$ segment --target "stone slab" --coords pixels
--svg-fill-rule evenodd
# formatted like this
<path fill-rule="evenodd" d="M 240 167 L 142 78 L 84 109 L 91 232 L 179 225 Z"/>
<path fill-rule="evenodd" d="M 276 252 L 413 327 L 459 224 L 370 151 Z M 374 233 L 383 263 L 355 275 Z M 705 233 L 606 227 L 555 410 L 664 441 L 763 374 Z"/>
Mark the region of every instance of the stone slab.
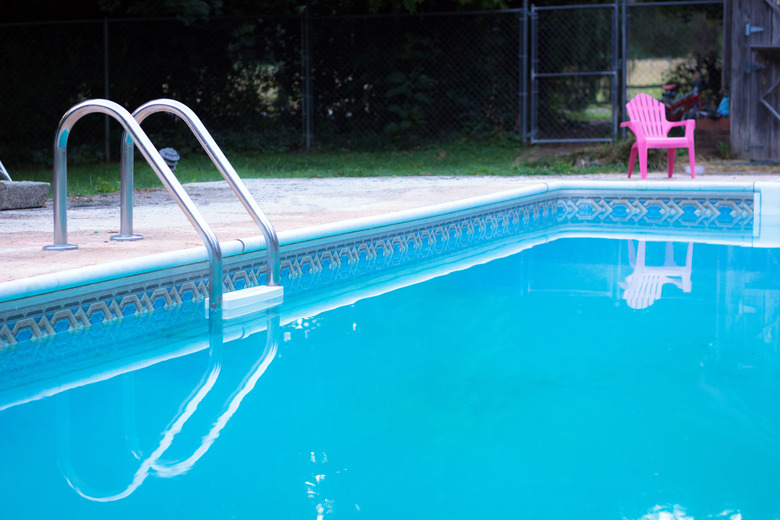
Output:
<path fill-rule="evenodd" d="M 49 195 L 50 187 L 50 183 L 26 181 L 0 181 L 0 210 L 7 210 L 33 208 L 38 208 L 45 205 Z"/>

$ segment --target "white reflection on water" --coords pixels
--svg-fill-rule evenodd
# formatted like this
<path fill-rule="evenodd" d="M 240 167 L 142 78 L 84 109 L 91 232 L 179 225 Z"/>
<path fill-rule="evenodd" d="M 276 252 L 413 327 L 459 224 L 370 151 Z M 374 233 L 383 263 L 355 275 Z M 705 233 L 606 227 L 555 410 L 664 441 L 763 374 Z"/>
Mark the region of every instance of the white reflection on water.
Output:
<path fill-rule="evenodd" d="M 690 515 L 686 512 L 685 508 L 677 504 L 669 506 L 655 505 L 647 514 L 636 520 L 694 520 L 694 516 Z M 706 518 L 728 520 L 742 520 L 741 512 L 737 511 L 727 510 L 720 513 L 707 515 Z"/>

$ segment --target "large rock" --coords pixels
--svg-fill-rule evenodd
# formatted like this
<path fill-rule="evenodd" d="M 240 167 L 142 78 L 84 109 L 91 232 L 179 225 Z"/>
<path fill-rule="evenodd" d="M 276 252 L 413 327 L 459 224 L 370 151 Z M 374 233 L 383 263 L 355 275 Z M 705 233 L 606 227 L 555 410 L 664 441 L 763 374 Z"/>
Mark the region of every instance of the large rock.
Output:
<path fill-rule="evenodd" d="M 26 181 L 0 181 L 0 210 L 20 209 L 41 207 L 44 206 L 48 198 L 50 189 L 50 183 Z"/>

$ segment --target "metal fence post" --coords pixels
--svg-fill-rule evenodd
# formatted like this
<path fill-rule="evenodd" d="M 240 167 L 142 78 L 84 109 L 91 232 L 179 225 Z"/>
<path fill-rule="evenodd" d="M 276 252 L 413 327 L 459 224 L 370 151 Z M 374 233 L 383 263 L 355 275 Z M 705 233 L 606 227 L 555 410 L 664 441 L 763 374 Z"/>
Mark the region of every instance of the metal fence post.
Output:
<path fill-rule="evenodd" d="M 104 99 L 110 99 L 109 84 L 109 36 L 108 19 L 104 18 L 103 24 L 104 62 Z M 106 163 L 111 163 L 109 127 L 109 120 L 110 116 L 106 115 L 104 117 L 105 156 Z"/>
<path fill-rule="evenodd" d="M 621 79 L 620 98 L 618 107 L 620 111 L 620 119 L 624 120 L 625 116 L 624 112 L 628 97 L 627 82 L 627 68 L 628 58 L 627 37 L 627 15 L 626 0 L 619 0 L 621 9 L 621 14 L 620 18 L 621 22 L 621 51 L 620 55 L 621 71 Z M 626 135 L 626 127 L 620 127 L 619 138 L 625 139 Z"/>
<path fill-rule="evenodd" d="M 538 88 L 536 76 L 536 69 L 538 60 L 537 53 L 537 21 L 536 6 L 532 4 L 530 10 L 531 33 L 530 37 L 531 43 L 531 53 L 530 84 L 530 130 L 528 136 L 532 141 L 535 137 L 537 129 L 537 120 Z"/>
<path fill-rule="evenodd" d="M 613 19 L 613 68 L 616 72 L 616 76 L 613 81 L 610 91 L 610 95 L 612 100 L 612 139 L 615 140 L 619 131 L 618 120 L 619 122 L 618 111 L 621 107 L 620 88 L 618 84 L 624 70 L 622 66 L 622 56 L 620 52 L 619 39 L 619 26 L 620 14 L 619 10 L 622 3 L 618 0 L 618 4 L 614 4 Z"/>
<path fill-rule="evenodd" d="M 523 142 L 527 142 L 528 138 L 528 127 L 527 123 L 528 107 L 528 36 L 527 32 L 528 28 L 528 12 L 529 4 L 528 0 L 524 0 L 523 7 L 523 11 L 521 15 L 520 48 L 520 100 L 521 122 L 521 138 Z"/>
<path fill-rule="evenodd" d="M 306 151 L 312 148 L 313 132 L 312 125 L 313 119 L 311 70 L 310 45 L 310 17 L 308 8 L 304 8 L 301 31 L 302 35 L 302 45 L 303 85 L 302 113 L 303 121 L 304 143 Z"/>

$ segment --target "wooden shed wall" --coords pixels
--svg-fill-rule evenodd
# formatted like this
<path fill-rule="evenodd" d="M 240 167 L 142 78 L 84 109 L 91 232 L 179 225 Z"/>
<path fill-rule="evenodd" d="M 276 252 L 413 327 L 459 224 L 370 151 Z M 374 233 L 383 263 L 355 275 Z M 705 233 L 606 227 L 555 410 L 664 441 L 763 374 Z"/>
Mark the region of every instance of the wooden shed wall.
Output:
<path fill-rule="evenodd" d="M 730 7 L 730 34 L 724 41 L 731 41 L 731 58 L 729 90 L 730 106 L 730 132 L 732 149 L 743 158 L 754 160 L 780 160 L 780 0 L 726 0 Z"/>

